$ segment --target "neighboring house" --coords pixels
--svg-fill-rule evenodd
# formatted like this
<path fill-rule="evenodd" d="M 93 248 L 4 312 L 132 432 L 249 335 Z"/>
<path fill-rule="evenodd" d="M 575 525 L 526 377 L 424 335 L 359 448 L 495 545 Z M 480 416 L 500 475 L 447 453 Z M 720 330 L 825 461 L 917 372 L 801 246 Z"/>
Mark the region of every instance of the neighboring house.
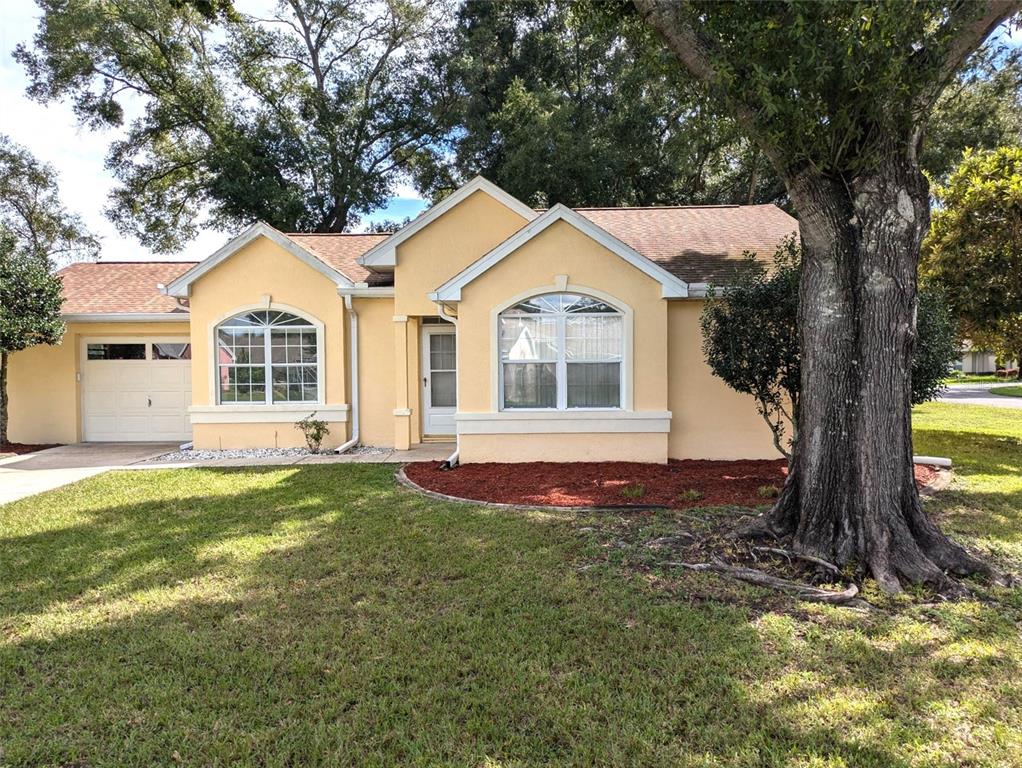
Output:
<path fill-rule="evenodd" d="M 961 350 L 962 354 L 961 361 L 955 365 L 955 369 L 967 374 L 991 374 L 996 372 L 998 368 L 996 355 L 991 351 L 974 347 L 971 341 L 965 339 Z M 1016 367 L 1015 361 L 1010 361 L 1005 367 L 1009 369 Z"/>
<path fill-rule="evenodd" d="M 205 260 L 191 264 L 150 262 L 77 264 L 62 271 L 68 329 L 62 344 L 16 352 L 11 361 L 11 439 L 29 443 L 142 440 L 194 441 L 196 448 L 284 447 L 303 444 L 294 422 L 314 411 L 330 425 L 329 447 L 353 442 L 405 448 L 425 440 L 458 438 L 461 461 L 734 459 L 776 456 L 770 433 L 750 398 L 728 389 L 704 363 L 699 319 L 708 283 L 726 283 L 748 249 L 769 258 L 780 240 L 797 230 L 796 221 L 773 205 L 534 210 L 479 177 L 394 234 L 285 234 L 257 223 Z"/>

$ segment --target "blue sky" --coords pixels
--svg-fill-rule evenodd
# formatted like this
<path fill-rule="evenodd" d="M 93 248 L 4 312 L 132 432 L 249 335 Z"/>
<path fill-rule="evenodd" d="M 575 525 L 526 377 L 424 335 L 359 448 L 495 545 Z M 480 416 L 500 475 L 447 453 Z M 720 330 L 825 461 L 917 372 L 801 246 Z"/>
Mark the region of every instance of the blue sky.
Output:
<path fill-rule="evenodd" d="M 18 43 L 30 42 L 37 25 L 38 9 L 33 0 L 2 0 L 0 18 L 0 132 L 30 149 L 36 157 L 53 165 L 60 175 L 62 197 L 68 208 L 79 213 L 94 232 L 103 239 L 102 260 L 200 259 L 215 251 L 231 236 L 228 232 L 204 231 L 178 254 L 155 256 L 132 238 L 120 235 L 102 213 L 108 192 L 116 183 L 104 166 L 107 147 L 119 134 L 115 131 L 95 132 L 80 128 L 70 107 L 63 104 L 44 106 L 29 100 L 24 93 L 27 82 L 23 69 L 10 55 Z M 386 218 L 399 220 L 419 213 L 426 205 L 414 189 L 406 185 L 395 190 L 396 195 L 385 209 L 375 212 L 365 223 Z M 270 0 L 244 0 L 239 6 L 273 5 Z"/>

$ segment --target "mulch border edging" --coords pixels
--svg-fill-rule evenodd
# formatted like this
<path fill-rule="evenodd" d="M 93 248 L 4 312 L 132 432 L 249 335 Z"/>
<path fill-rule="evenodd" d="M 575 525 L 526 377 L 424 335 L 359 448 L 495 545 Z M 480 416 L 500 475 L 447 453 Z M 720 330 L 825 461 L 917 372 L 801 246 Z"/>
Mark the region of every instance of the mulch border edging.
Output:
<path fill-rule="evenodd" d="M 399 484 L 412 491 L 433 499 L 441 501 L 470 504 L 490 508 L 523 511 L 555 511 L 560 512 L 575 511 L 598 512 L 634 512 L 668 510 L 672 508 L 662 505 L 581 506 L 566 506 L 534 504 L 514 504 L 473 499 L 448 495 L 424 488 L 408 478 L 404 470 L 405 465 L 401 465 L 395 473 L 395 478 Z"/>
<path fill-rule="evenodd" d="M 623 505 L 610 507 L 604 506 L 587 506 L 583 505 L 573 506 L 543 505 L 539 504 L 531 505 L 515 504 L 487 501 L 453 496 L 424 488 L 408 478 L 405 472 L 405 464 L 401 464 L 395 473 L 396 481 L 407 489 L 438 501 L 464 503 L 490 508 L 524 511 L 536 510 L 541 511 L 578 511 L 593 512 L 656 511 L 669 510 L 673 508 L 663 505 Z M 953 478 L 952 469 L 938 469 L 936 481 L 919 489 L 919 496 L 929 497 L 949 487 Z"/>

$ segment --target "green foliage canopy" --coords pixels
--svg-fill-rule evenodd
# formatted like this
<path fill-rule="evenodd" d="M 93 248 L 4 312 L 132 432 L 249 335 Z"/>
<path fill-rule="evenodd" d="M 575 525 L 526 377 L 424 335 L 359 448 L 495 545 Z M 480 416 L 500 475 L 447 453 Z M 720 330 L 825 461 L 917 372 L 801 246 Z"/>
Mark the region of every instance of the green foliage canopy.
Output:
<path fill-rule="evenodd" d="M 13 241 L 15 249 L 54 264 L 99 256 L 99 242 L 87 229 L 80 217 L 68 211 L 60 201 L 57 174 L 52 167 L 39 161 L 25 148 L 0 135 L 0 227 Z"/>
<path fill-rule="evenodd" d="M 93 127 L 124 126 L 126 134 L 112 145 L 107 164 L 120 183 L 112 195 L 108 212 L 119 229 L 158 251 L 172 251 L 195 234 L 199 225 L 233 229 L 257 217 L 285 230 L 343 232 L 363 214 L 383 205 L 399 175 L 421 156 L 435 151 L 446 94 L 433 62 L 441 11 L 433 2 L 350 0 L 281 0 L 272 16 L 261 20 L 235 10 L 226 2 L 170 0 L 37 0 L 43 13 L 33 47 L 20 46 L 15 54 L 30 76 L 29 95 L 45 103 L 68 98 L 82 122 Z"/>
<path fill-rule="evenodd" d="M 1006 359 L 1022 357 L 1022 192 L 1022 147 L 1004 147 L 997 150 L 967 153 L 946 184 L 935 189 L 938 206 L 933 215 L 930 233 L 924 245 L 922 269 L 924 280 L 938 285 L 946 291 L 953 313 L 962 323 L 962 330 L 974 343 L 992 348 Z"/>

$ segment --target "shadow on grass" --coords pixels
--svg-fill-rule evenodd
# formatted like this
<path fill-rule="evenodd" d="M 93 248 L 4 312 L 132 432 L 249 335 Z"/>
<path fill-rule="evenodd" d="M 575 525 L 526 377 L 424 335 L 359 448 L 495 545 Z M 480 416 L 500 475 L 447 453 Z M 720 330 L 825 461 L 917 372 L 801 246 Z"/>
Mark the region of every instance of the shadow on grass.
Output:
<path fill-rule="evenodd" d="M 932 714 L 960 704 L 992 672 L 1017 678 L 1014 657 L 989 656 L 958 667 L 944 649 L 976 640 L 980 629 L 1000 643 L 1005 628 L 985 613 L 957 617 L 937 638 L 890 618 L 867 624 L 826 612 L 818 624 L 714 604 L 692 607 L 664 601 L 640 584 L 608 572 L 579 573 L 571 564 L 581 544 L 566 515 L 532 515 L 433 502 L 394 486 L 388 466 L 333 466 L 247 472 L 206 470 L 99 478 L 0 516 L 4 559 L 0 567 L 0 741 L 11 764 L 55 764 L 462 765 L 556 764 L 787 765 L 798 761 L 863 766 L 908 766 L 902 743 L 929 744 L 949 738 Z M 1016 687 L 985 691 L 981 707 L 1004 709 L 1018 702 Z M 11 535 L 14 514 L 39 515 L 24 535 Z"/>

